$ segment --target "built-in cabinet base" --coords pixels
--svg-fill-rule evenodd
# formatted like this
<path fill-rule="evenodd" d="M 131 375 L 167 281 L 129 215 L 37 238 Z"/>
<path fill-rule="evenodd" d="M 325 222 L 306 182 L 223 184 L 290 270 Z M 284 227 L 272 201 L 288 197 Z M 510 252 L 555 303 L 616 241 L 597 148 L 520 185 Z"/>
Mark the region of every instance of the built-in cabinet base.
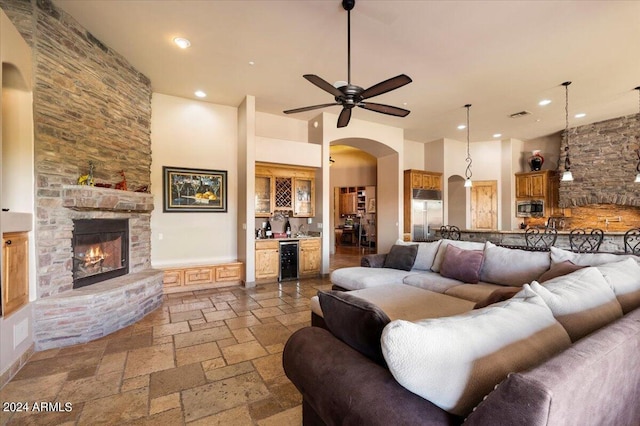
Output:
<path fill-rule="evenodd" d="M 175 292 L 196 290 L 229 286 L 242 284 L 242 262 L 231 262 L 222 264 L 178 267 L 163 269 L 164 275 L 163 283 L 164 293 L 171 293 Z"/>

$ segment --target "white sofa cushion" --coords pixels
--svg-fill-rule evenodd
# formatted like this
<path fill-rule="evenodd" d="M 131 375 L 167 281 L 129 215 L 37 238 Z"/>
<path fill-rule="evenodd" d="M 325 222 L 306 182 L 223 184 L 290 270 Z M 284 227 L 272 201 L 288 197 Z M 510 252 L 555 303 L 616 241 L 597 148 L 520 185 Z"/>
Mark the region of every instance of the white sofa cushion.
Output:
<path fill-rule="evenodd" d="M 600 271 L 615 294 L 624 314 L 640 307 L 640 265 L 632 259 L 627 259 L 622 261 L 598 265 L 596 268 Z"/>
<path fill-rule="evenodd" d="M 622 317 L 622 309 L 614 293 L 600 271 L 594 267 L 589 267 L 546 281 L 543 285 L 535 281 L 531 283 L 531 289 L 541 297 L 551 310 L 555 318 L 560 322 L 574 342 L 592 332 Z"/>
<path fill-rule="evenodd" d="M 508 286 L 521 286 L 534 280 L 550 268 L 551 261 L 549 252 L 537 251 L 530 251 L 500 247 L 492 243 L 487 241 L 484 250 L 484 261 L 480 275 L 482 281 Z"/>
<path fill-rule="evenodd" d="M 388 284 L 402 284 L 404 278 L 417 273 L 415 272 L 386 268 L 354 267 L 338 268 L 330 273 L 330 280 L 332 284 L 336 285 L 348 290 L 354 290 Z"/>
<path fill-rule="evenodd" d="M 430 242 L 406 242 L 401 240 L 397 240 L 395 245 L 405 245 L 418 244 L 418 250 L 413 267 L 414 270 L 425 271 L 429 271 L 434 261 L 436 254 L 441 243 L 441 240 Z"/>
<path fill-rule="evenodd" d="M 435 272 L 439 272 L 445 253 L 447 245 L 451 244 L 456 247 L 466 250 L 484 250 L 485 243 L 478 242 L 462 241 L 456 240 L 442 239 L 437 251 L 435 258 L 431 267 L 431 270 Z"/>
<path fill-rule="evenodd" d="M 512 299 L 456 316 L 410 322 L 401 320 L 393 321 L 385 327 L 381 340 L 383 355 L 394 378 L 408 390 L 428 400 L 445 410 L 458 415 L 466 415 L 499 383 L 511 372 L 523 370 L 538 364 L 570 346 L 571 342 L 566 332 L 553 317 L 552 313 L 542 300 L 525 285 L 522 291 Z"/>
<path fill-rule="evenodd" d="M 452 287 L 458 286 L 462 284 L 460 281 L 442 276 L 438 273 L 430 271 L 420 271 L 420 273 L 406 276 L 403 280 L 404 284 L 428 290 L 439 293 L 445 293 L 446 290 Z"/>
<path fill-rule="evenodd" d="M 637 262 L 640 262 L 640 257 L 630 254 L 624 255 L 609 253 L 576 253 L 551 246 L 551 260 L 552 264 L 560 263 L 568 260 L 577 265 L 586 266 L 597 266 L 602 264 L 620 261 L 629 258 L 633 259 Z"/>

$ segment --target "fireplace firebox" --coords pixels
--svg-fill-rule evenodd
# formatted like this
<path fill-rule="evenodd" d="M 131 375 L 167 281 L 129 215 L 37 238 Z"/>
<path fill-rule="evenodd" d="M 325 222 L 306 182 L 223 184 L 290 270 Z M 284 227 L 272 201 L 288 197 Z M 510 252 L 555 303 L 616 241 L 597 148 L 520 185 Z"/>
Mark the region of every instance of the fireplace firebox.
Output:
<path fill-rule="evenodd" d="M 81 219 L 73 221 L 74 225 L 72 242 L 73 258 L 73 289 L 97 283 L 109 279 L 128 274 L 129 270 L 129 225 L 127 219 Z"/>

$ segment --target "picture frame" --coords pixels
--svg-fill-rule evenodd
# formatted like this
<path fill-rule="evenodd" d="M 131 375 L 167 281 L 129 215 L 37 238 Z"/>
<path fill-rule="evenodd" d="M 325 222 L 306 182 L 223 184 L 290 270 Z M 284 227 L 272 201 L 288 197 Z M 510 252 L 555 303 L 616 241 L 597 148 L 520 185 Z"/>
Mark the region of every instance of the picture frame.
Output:
<path fill-rule="evenodd" d="M 163 212 L 227 212 L 227 170 L 213 170 L 178 167 L 163 166 Z"/>
<path fill-rule="evenodd" d="M 367 213 L 375 213 L 376 211 L 376 199 L 374 198 L 369 198 L 368 203 L 367 209 Z"/>

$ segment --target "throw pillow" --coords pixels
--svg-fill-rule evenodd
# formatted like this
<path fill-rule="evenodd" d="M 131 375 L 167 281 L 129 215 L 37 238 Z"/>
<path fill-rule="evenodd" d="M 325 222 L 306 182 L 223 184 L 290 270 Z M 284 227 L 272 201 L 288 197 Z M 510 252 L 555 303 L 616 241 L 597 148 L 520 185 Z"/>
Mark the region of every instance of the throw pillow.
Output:
<path fill-rule="evenodd" d="M 560 263 L 564 261 L 569 260 L 575 264 L 585 266 L 597 266 L 602 264 L 620 261 L 629 258 L 633 258 L 636 262 L 640 262 L 640 257 L 632 255 L 621 255 L 610 253 L 576 253 L 551 246 L 550 250 L 552 263 Z"/>
<path fill-rule="evenodd" d="M 389 317 L 378 307 L 374 304 L 345 292 L 335 291 L 319 291 L 318 295 L 326 326 L 332 334 L 353 348 L 381 365 L 386 365 L 381 350 L 380 340 L 383 329 L 390 321 Z"/>
<path fill-rule="evenodd" d="M 398 245 L 418 245 L 418 250 L 413 267 L 414 270 L 419 270 L 430 271 L 439 247 L 442 240 L 438 240 L 430 242 L 406 242 L 400 239 L 398 239 L 395 244 Z"/>
<path fill-rule="evenodd" d="M 511 298 L 517 294 L 522 288 L 501 288 L 492 292 L 488 297 L 483 300 L 476 303 L 473 309 L 480 309 L 499 302 L 505 301 Z"/>
<path fill-rule="evenodd" d="M 403 387 L 453 414 L 465 416 L 499 383 L 511 372 L 523 370 L 538 364 L 570 346 L 571 342 L 565 330 L 555 320 L 551 312 L 541 299 L 525 285 L 519 294 L 509 300 L 481 310 L 476 310 L 456 316 L 410 322 L 399 320 L 393 321 L 386 326 L 382 334 L 382 351 L 390 372 Z"/>
<path fill-rule="evenodd" d="M 600 265 L 596 267 L 602 274 L 614 292 L 622 308 L 623 313 L 625 314 L 639 307 L 640 307 L 640 266 L 632 259 L 627 259 L 622 261 Z"/>
<path fill-rule="evenodd" d="M 468 250 L 483 250 L 486 243 L 480 242 L 462 241 L 456 240 L 442 239 L 432 265 L 430 269 L 434 272 L 440 272 L 440 268 L 444 257 L 446 248 L 448 245 L 452 245 L 456 247 Z"/>
<path fill-rule="evenodd" d="M 445 250 L 444 258 L 440 270 L 440 275 L 449 278 L 456 279 L 465 283 L 469 283 L 473 284 L 478 283 L 483 261 L 483 250 L 465 250 L 452 245 L 448 245 Z"/>
<path fill-rule="evenodd" d="M 484 250 L 484 262 L 480 276 L 481 281 L 502 285 L 519 287 L 536 279 L 545 271 L 549 269 L 551 263 L 549 252 L 537 251 L 530 251 L 500 247 L 490 242 L 486 242 Z"/>
<path fill-rule="evenodd" d="M 597 268 L 593 267 L 587 267 L 567 275 L 552 279 L 542 285 L 535 281 L 531 283 L 531 289 L 539 295 L 549 307 L 558 321 L 566 330 L 573 342 L 606 325 L 622 317 L 622 309 L 613 291 Z"/>
<path fill-rule="evenodd" d="M 549 269 L 540 276 L 537 280 L 539 283 L 543 283 L 551 279 L 569 274 L 570 273 L 586 267 L 586 266 L 577 265 L 570 261 L 571 260 L 567 260 L 562 262 L 553 264 Z"/>
<path fill-rule="evenodd" d="M 413 267 L 418 249 L 418 244 L 406 245 L 402 245 L 394 244 L 391 248 L 385 259 L 383 267 L 388 268 L 410 271 Z"/>

